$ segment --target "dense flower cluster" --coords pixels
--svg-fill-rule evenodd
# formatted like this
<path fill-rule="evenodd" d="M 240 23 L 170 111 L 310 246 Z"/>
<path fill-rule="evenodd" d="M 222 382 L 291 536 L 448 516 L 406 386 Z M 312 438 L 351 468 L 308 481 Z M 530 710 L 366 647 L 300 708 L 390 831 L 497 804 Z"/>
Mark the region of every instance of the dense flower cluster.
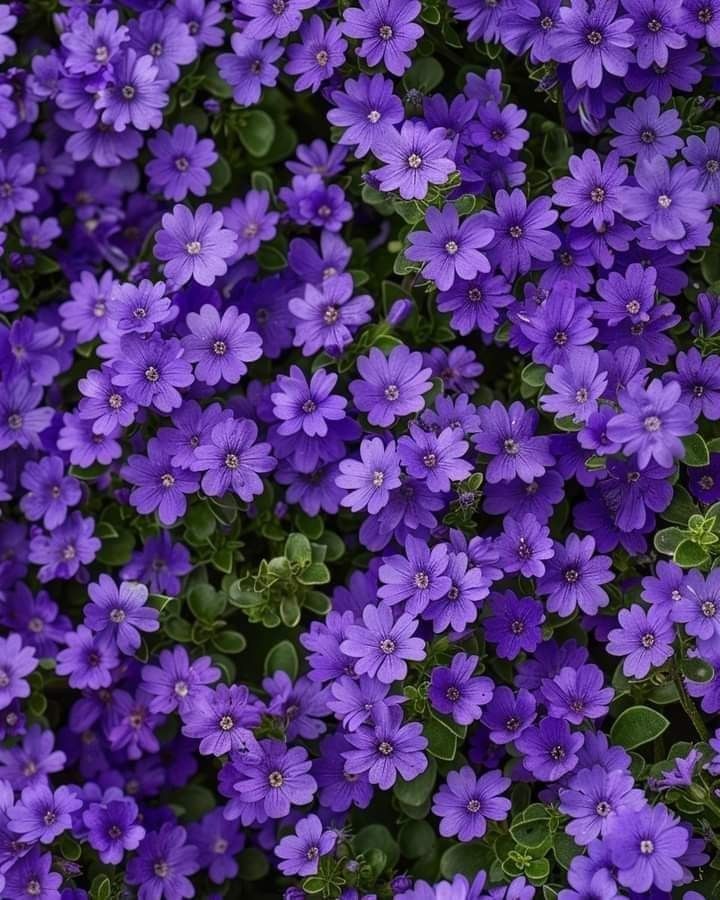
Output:
<path fill-rule="evenodd" d="M 720 0 L 114 0 L 21 0 L 0 3 L 0 892 L 2 900 L 172 900 L 231 897 L 364 900 L 698 900 L 720 896 L 720 252 L 712 216 L 720 198 L 720 127 L 714 122 L 720 65 Z"/>

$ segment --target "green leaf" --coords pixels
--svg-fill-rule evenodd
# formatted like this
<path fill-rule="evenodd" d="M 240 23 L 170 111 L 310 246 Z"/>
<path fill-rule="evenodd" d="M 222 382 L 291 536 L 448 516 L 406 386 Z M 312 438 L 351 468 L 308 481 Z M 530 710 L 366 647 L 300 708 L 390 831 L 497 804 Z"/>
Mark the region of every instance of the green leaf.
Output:
<path fill-rule="evenodd" d="M 550 868 L 550 863 L 545 857 L 537 859 L 533 859 L 525 868 L 525 873 L 529 881 L 535 884 L 540 884 L 546 880 L 549 874 Z"/>
<path fill-rule="evenodd" d="M 363 828 L 356 836 L 353 841 L 353 848 L 356 853 L 364 853 L 374 850 L 379 850 L 383 852 L 390 867 L 394 867 L 400 857 L 400 850 L 390 831 L 384 825 L 372 824 Z"/>
<path fill-rule="evenodd" d="M 261 157 L 268 153 L 274 141 L 276 131 L 274 122 L 268 114 L 259 109 L 252 109 L 243 115 L 243 124 L 238 131 L 238 137 L 247 150 L 252 156 Z"/>
<path fill-rule="evenodd" d="M 580 850 L 572 838 L 565 832 L 561 830 L 554 835 L 553 851 L 556 859 L 563 868 L 568 869 L 572 860 L 579 854 Z"/>
<path fill-rule="evenodd" d="M 533 849 L 541 846 L 548 837 L 548 818 L 547 811 L 541 807 L 534 816 L 530 808 L 519 815 L 513 822 L 510 832 L 515 843 L 524 848 Z M 540 804 L 533 804 L 532 807 L 536 807 Z"/>
<path fill-rule="evenodd" d="M 283 640 L 278 643 L 269 650 L 265 658 L 264 665 L 264 671 L 266 675 L 273 675 L 276 671 L 281 670 L 287 673 L 293 681 L 296 679 L 299 669 L 299 662 L 297 652 L 293 643 L 287 640 Z"/>
<path fill-rule="evenodd" d="M 321 616 L 327 615 L 331 608 L 331 602 L 328 596 L 318 591 L 308 591 L 303 598 L 303 603 L 304 607 Z"/>
<path fill-rule="evenodd" d="M 433 57 L 425 57 L 416 60 L 409 71 L 406 74 L 404 80 L 408 88 L 416 88 L 425 93 L 431 92 L 443 80 L 444 72 L 442 65 Z"/>
<path fill-rule="evenodd" d="M 669 721 L 664 715 L 649 707 L 641 705 L 629 708 L 622 712 L 613 724 L 610 733 L 612 742 L 630 750 L 652 741 L 663 733 L 669 726 Z"/>
<path fill-rule="evenodd" d="M 409 821 L 402 826 L 398 834 L 398 841 L 402 854 L 411 859 L 417 859 L 428 855 L 432 853 L 436 843 L 436 836 L 435 831 L 427 821 Z"/>
<path fill-rule="evenodd" d="M 423 732 L 425 737 L 428 741 L 428 753 L 439 759 L 448 760 L 453 760 L 456 754 L 457 740 L 456 735 L 437 719 L 432 718 L 423 724 Z"/>
<path fill-rule="evenodd" d="M 191 587 L 188 596 L 188 606 L 195 617 L 206 623 L 212 623 L 221 616 L 226 606 L 226 596 L 216 591 L 210 584 L 196 584 Z"/>
<path fill-rule="evenodd" d="M 259 265 L 265 270 L 270 272 L 283 270 L 287 264 L 287 256 L 278 248 L 269 244 L 265 244 L 260 247 L 255 256 Z"/>
<path fill-rule="evenodd" d="M 241 853 L 237 858 L 239 866 L 239 876 L 244 880 L 255 881 L 263 878 L 269 872 L 269 864 L 266 854 L 255 848 L 248 848 Z"/>
<path fill-rule="evenodd" d="M 185 813 L 192 821 L 200 818 L 213 809 L 216 805 L 216 800 L 212 791 L 206 787 L 196 784 L 189 784 L 180 791 L 178 801 L 185 811 Z"/>
<path fill-rule="evenodd" d="M 211 182 L 211 191 L 217 193 L 221 192 L 230 182 L 232 174 L 229 163 L 221 156 L 214 165 L 210 168 Z"/>
<path fill-rule="evenodd" d="M 326 883 L 323 878 L 316 876 L 310 876 L 303 881 L 302 887 L 304 892 L 310 894 L 322 893 L 326 887 Z"/>
<path fill-rule="evenodd" d="M 324 528 L 324 519 L 320 516 L 310 516 L 300 510 L 295 516 L 295 521 L 298 528 L 302 534 L 311 540 L 316 540 L 322 535 Z"/>
<path fill-rule="evenodd" d="M 659 531 L 655 534 L 654 543 L 655 549 L 659 552 L 669 555 L 673 554 L 678 546 L 689 537 L 689 532 L 683 529 L 675 527 L 670 527 Z"/>
<path fill-rule="evenodd" d="M 708 555 L 704 548 L 692 540 L 685 540 L 678 545 L 673 555 L 673 560 L 680 566 L 684 568 L 693 568 L 705 564 L 708 560 Z"/>
<path fill-rule="evenodd" d="M 203 542 L 213 534 L 216 528 L 217 521 L 208 503 L 195 503 L 190 509 L 185 517 L 185 523 L 192 537 L 201 542 Z"/>
<path fill-rule="evenodd" d="M 239 632 L 231 630 L 221 630 L 213 636 L 213 644 L 220 652 L 231 655 L 235 655 L 240 653 L 246 649 L 247 642 L 243 634 Z"/>
<path fill-rule="evenodd" d="M 445 878 L 450 879 L 459 874 L 471 879 L 483 868 L 488 867 L 494 856 L 491 847 L 487 842 L 473 841 L 466 843 L 456 843 L 444 852 L 440 861 L 440 873 Z"/>
<path fill-rule="evenodd" d="M 119 566 L 124 564 L 129 561 L 135 546 L 135 540 L 133 534 L 129 532 L 123 532 L 118 538 L 103 541 L 101 548 L 98 552 L 96 559 L 99 562 L 109 566 Z"/>
<path fill-rule="evenodd" d="M 296 598 L 292 596 L 286 596 L 282 598 L 280 605 L 280 617 L 283 623 L 288 627 L 294 627 L 299 623 L 301 615 L 300 607 Z"/>
<path fill-rule="evenodd" d="M 95 877 L 92 882 L 90 889 L 90 897 L 94 900 L 110 900 L 112 893 L 112 885 L 110 879 L 105 875 L 102 874 Z"/>
<path fill-rule="evenodd" d="M 686 526 L 690 517 L 699 513 L 699 510 L 690 493 L 681 484 L 675 484 L 673 490 L 673 498 L 669 507 L 660 514 L 663 519 L 677 525 Z"/>
<path fill-rule="evenodd" d="M 234 566 L 233 550 L 228 547 L 221 547 L 213 553 L 212 562 L 214 567 L 220 571 L 226 574 L 232 573 Z"/>
<path fill-rule="evenodd" d="M 248 609 L 261 604 L 263 600 L 262 595 L 253 591 L 242 590 L 241 586 L 242 582 L 238 581 L 231 586 L 229 594 L 231 604 L 237 608 Z"/>
<path fill-rule="evenodd" d="M 709 461 L 709 451 L 707 445 L 702 437 L 698 434 L 694 434 L 684 438 L 683 442 L 685 450 L 683 460 L 684 464 L 691 467 L 700 467 L 708 465 Z"/>
<path fill-rule="evenodd" d="M 712 665 L 700 658 L 688 658 L 683 660 L 681 665 L 683 674 L 690 680 L 701 683 L 705 683 L 711 681 L 714 676 L 714 670 Z"/>
<path fill-rule="evenodd" d="M 179 643 L 189 643 L 192 638 L 192 629 L 190 624 L 182 618 L 169 618 L 164 623 L 164 631 L 170 639 Z"/>
<path fill-rule="evenodd" d="M 428 799 L 434 787 L 437 773 L 437 765 L 431 756 L 427 769 L 411 781 L 399 778 L 394 785 L 393 792 L 400 801 L 410 806 L 420 806 Z"/>
<path fill-rule="evenodd" d="M 325 564 L 320 562 L 313 562 L 297 574 L 297 580 L 304 585 L 313 585 L 329 583 L 331 578 L 330 572 Z"/>
<path fill-rule="evenodd" d="M 287 559 L 304 566 L 310 563 L 312 559 L 312 548 L 309 539 L 304 534 L 298 533 L 291 533 L 288 537 L 285 543 L 284 552 Z"/>
<path fill-rule="evenodd" d="M 523 382 L 536 389 L 542 388 L 545 383 L 545 377 L 548 371 L 546 367 L 534 363 L 530 363 L 524 367 L 521 374 L 521 378 Z"/>

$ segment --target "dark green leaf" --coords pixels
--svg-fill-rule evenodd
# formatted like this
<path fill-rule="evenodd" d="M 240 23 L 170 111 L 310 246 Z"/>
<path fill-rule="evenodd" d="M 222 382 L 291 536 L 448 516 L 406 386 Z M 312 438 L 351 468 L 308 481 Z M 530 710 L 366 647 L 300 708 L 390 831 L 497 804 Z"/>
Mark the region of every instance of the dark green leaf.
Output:
<path fill-rule="evenodd" d="M 264 671 L 266 675 L 273 675 L 276 671 L 281 670 L 287 673 L 293 681 L 297 678 L 299 667 L 299 662 L 297 652 L 293 643 L 287 640 L 279 642 L 269 650 L 265 658 L 264 667 Z"/>
<path fill-rule="evenodd" d="M 188 594 L 188 605 L 194 616 L 204 622 L 212 623 L 221 616 L 226 606 L 226 596 L 216 591 L 210 584 L 197 584 L 192 586 Z"/>
<path fill-rule="evenodd" d="M 252 109 L 243 115 L 243 124 L 238 131 L 238 137 L 250 154 L 257 157 L 261 157 L 268 153 L 273 143 L 276 131 L 274 122 L 268 114 L 259 109 Z"/>
<path fill-rule="evenodd" d="M 222 630 L 215 634 L 213 638 L 213 644 L 220 652 L 231 655 L 235 655 L 241 653 L 247 647 L 247 642 L 243 634 L 239 632 L 231 630 Z"/>
<path fill-rule="evenodd" d="M 678 545 L 673 555 L 674 561 L 680 566 L 684 568 L 693 568 L 705 564 L 708 560 L 708 555 L 703 547 L 691 540 L 685 540 Z"/>
<path fill-rule="evenodd" d="M 419 806 L 426 801 L 434 788 L 437 772 L 437 766 L 432 756 L 428 761 L 428 768 L 413 780 L 408 782 L 399 777 L 394 786 L 393 792 L 400 801 L 410 806 Z"/>
<path fill-rule="evenodd" d="M 453 760 L 456 754 L 457 736 L 437 719 L 431 718 L 423 724 L 423 731 L 424 735 L 428 741 L 428 753 L 439 759 L 448 760 Z"/>
<path fill-rule="evenodd" d="M 640 705 L 627 709 L 620 714 L 611 728 L 610 735 L 612 742 L 630 750 L 652 741 L 663 733 L 669 725 L 669 721 L 664 715 L 649 707 Z"/>
<path fill-rule="evenodd" d="M 401 828 L 398 835 L 399 846 L 403 855 L 411 859 L 416 859 L 432 853 L 436 842 L 436 836 L 435 831 L 427 821 L 411 821 L 405 823 Z"/>
<path fill-rule="evenodd" d="M 685 450 L 683 461 L 687 466 L 694 467 L 700 467 L 708 465 L 709 461 L 709 453 L 708 448 L 703 438 L 698 434 L 694 434 L 684 438 L 683 443 Z"/>

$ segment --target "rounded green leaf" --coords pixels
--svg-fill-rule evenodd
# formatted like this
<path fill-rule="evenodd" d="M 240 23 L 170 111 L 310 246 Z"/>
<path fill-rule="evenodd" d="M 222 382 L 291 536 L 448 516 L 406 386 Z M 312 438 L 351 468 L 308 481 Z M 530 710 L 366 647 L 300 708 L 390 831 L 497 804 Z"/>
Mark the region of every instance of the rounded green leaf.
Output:
<path fill-rule="evenodd" d="M 641 705 L 629 708 L 622 712 L 612 726 L 610 733 L 611 741 L 627 749 L 633 749 L 652 741 L 663 733 L 669 726 L 669 721 L 664 715 L 649 707 Z"/>
<path fill-rule="evenodd" d="M 276 671 L 281 670 L 288 674 L 293 681 L 297 678 L 299 667 L 298 655 L 294 644 L 286 640 L 282 640 L 270 649 L 265 658 L 264 669 L 266 675 L 273 675 Z"/>

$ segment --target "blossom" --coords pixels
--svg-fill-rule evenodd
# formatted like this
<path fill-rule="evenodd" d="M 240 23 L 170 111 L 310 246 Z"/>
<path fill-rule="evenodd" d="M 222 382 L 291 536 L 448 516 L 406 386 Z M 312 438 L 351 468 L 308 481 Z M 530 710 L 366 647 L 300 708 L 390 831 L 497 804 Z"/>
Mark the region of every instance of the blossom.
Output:
<path fill-rule="evenodd" d="M 555 182 L 553 200 L 556 204 L 567 208 L 562 214 L 562 220 L 572 222 L 575 228 L 591 224 L 597 229 L 614 223 L 616 213 L 624 213 L 627 203 L 624 185 L 628 174 L 627 166 L 619 164 L 619 154 L 614 150 L 602 161 L 594 150 L 584 150 L 582 157 L 571 156 L 568 162 L 570 176 L 564 176 Z"/>
<path fill-rule="evenodd" d="M 483 227 L 484 221 L 480 214 L 472 215 L 460 223 L 456 206 L 448 204 L 440 210 L 431 206 L 426 215 L 425 222 L 429 231 L 412 231 L 408 237 L 410 244 L 404 254 L 410 260 L 424 262 L 421 274 L 435 282 L 439 290 L 446 291 L 451 288 L 456 278 L 471 279 L 481 272 L 486 273 L 490 271 L 490 263 L 480 249 L 487 246 L 493 239 L 493 229 Z"/>
<path fill-rule="evenodd" d="M 310 803 L 317 788 L 316 780 L 309 774 L 311 763 L 304 748 L 298 746 L 289 748 L 277 741 L 264 739 L 259 742 L 257 749 L 245 754 L 234 788 L 246 803 L 258 803 L 266 815 L 274 819 L 280 819 L 287 816 L 292 806 Z"/>
<path fill-rule="evenodd" d="M 515 659 L 521 651 L 533 652 L 542 640 L 541 625 L 545 618 L 541 604 L 528 597 L 519 598 L 511 591 L 507 591 L 502 594 L 496 594 L 491 597 L 492 613 L 485 621 L 485 633 L 488 640 L 497 645 L 496 651 L 499 658 Z"/>
<path fill-rule="evenodd" d="M 20 481 L 27 492 L 20 501 L 21 508 L 28 519 L 35 521 L 42 519 L 45 528 L 51 530 L 63 523 L 67 515 L 68 508 L 77 505 L 82 495 L 80 484 L 74 477 L 66 475 L 62 459 L 57 456 L 48 456 L 37 462 L 29 461 L 25 464 Z"/>
<path fill-rule="evenodd" d="M 451 490 L 451 482 L 463 481 L 472 471 L 472 464 L 462 458 L 469 450 L 469 442 L 462 440 L 457 429 L 445 428 L 437 434 L 426 431 L 414 424 L 409 425 L 410 435 L 401 437 L 398 443 L 398 450 L 401 461 L 409 475 L 425 481 L 429 489 L 434 492 L 445 492 Z"/>
<path fill-rule="evenodd" d="M 100 91 L 96 102 L 98 107 L 102 112 L 102 121 L 118 132 L 122 132 L 130 125 L 141 131 L 159 128 L 162 122 L 162 110 L 169 101 L 164 89 L 166 83 L 160 79 L 158 69 L 150 55 L 138 55 L 134 49 L 124 49 L 113 62 L 111 82 Z"/>
<path fill-rule="evenodd" d="M 394 347 L 387 358 L 378 348 L 371 348 L 369 356 L 360 357 L 357 361 L 357 367 L 361 378 L 350 382 L 350 390 L 357 408 L 368 413 L 368 420 L 371 424 L 383 426 L 391 425 L 397 417 L 420 411 L 424 405 L 423 396 L 432 386 L 428 378 L 431 369 L 423 367 L 422 354 L 410 351 L 405 345 Z"/>
<path fill-rule="evenodd" d="M 6 709 L 15 698 L 27 698 L 30 694 L 30 686 L 25 678 L 37 668 L 38 662 L 34 647 L 25 645 L 19 635 L 10 633 L 7 637 L 0 637 L 0 709 Z"/>
<path fill-rule="evenodd" d="M 213 143 L 210 139 L 199 139 L 196 129 L 191 125 L 175 125 L 172 133 L 160 131 L 148 142 L 148 146 L 154 157 L 146 166 L 146 171 L 150 179 L 150 189 L 156 192 L 161 192 L 170 200 L 183 201 L 189 192 L 196 196 L 205 196 L 212 178 L 207 170 L 219 159 Z"/>
<path fill-rule="evenodd" d="M 274 87 L 280 74 L 278 67 L 273 64 L 282 56 L 284 49 L 281 43 L 274 39 L 263 42 L 235 31 L 231 38 L 232 53 L 221 53 L 217 58 L 217 64 L 221 76 L 233 89 L 233 98 L 240 106 L 249 106 L 256 103 L 260 98 L 263 86 Z"/>
<path fill-rule="evenodd" d="M 401 76 L 410 64 L 409 52 L 413 50 L 423 34 L 423 28 L 414 22 L 421 10 L 420 4 L 415 0 L 359 0 L 361 8 L 351 7 L 344 10 L 342 30 L 347 36 L 362 39 L 357 54 L 366 59 L 368 66 L 374 66 L 383 62 L 388 71 L 397 76 Z"/>
<path fill-rule="evenodd" d="M 346 459 L 340 462 L 340 474 L 334 479 L 337 486 L 350 492 L 341 499 L 341 505 L 349 507 L 355 512 L 367 508 L 370 514 L 375 514 L 387 505 L 390 499 L 390 491 L 401 486 L 399 461 L 395 441 L 390 441 L 386 446 L 380 437 L 363 438 L 360 447 L 360 460 Z"/>
<path fill-rule="evenodd" d="M 185 828 L 166 821 L 157 831 L 149 831 L 140 845 L 138 852 L 128 863 L 126 873 L 128 884 L 139 885 L 138 896 L 141 900 L 173 900 L 194 895 L 194 889 L 188 877 L 198 871 L 197 847 L 187 843 L 187 833 Z"/>
<path fill-rule="evenodd" d="M 68 675 L 68 681 L 71 686 L 77 688 L 89 688 L 93 690 L 109 687 L 112 681 L 112 671 L 119 663 L 115 641 L 108 631 L 98 634 L 93 633 L 89 628 L 81 624 L 75 632 L 68 632 L 65 637 L 67 648 L 58 653 L 56 670 L 59 675 Z"/>
<path fill-rule="evenodd" d="M 478 657 L 460 652 L 453 655 L 450 666 L 436 666 L 432 671 L 428 697 L 434 709 L 442 714 L 449 715 L 460 725 L 469 725 L 482 717 L 484 707 L 492 698 L 494 685 L 490 678 L 473 675 L 479 662 Z"/>
<path fill-rule="evenodd" d="M 186 495 L 196 493 L 199 485 L 199 477 L 186 469 L 173 466 L 169 451 L 158 438 L 152 438 L 148 443 L 147 456 L 132 453 L 122 471 L 123 478 L 134 486 L 129 498 L 131 504 L 142 514 L 147 514 L 157 510 L 160 522 L 164 525 L 172 525 L 186 512 L 187 504 Z"/>
<path fill-rule="evenodd" d="M 275 853 L 282 861 L 279 866 L 284 875 L 298 875 L 303 877 L 317 873 L 320 858 L 330 853 L 334 849 L 337 839 L 337 833 L 331 829 L 325 830 L 320 819 L 316 815 L 312 814 L 297 822 L 294 834 L 283 837 L 276 848 Z"/>
<path fill-rule="evenodd" d="M 180 406 L 183 400 L 178 389 L 189 386 L 193 380 L 191 367 L 185 356 L 184 349 L 177 338 L 164 339 L 155 333 L 146 340 L 135 334 L 122 338 L 122 356 L 114 362 L 113 386 L 125 389 L 129 398 L 140 406 L 151 406 L 166 413 Z"/>
<path fill-rule="evenodd" d="M 260 474 L 272 471 L 278 462 L 270 455 L 270 444 L 255 442 L 258 434 L 257 424 L 247 419 L 236 420 L 231 418 L 222 421 L 213 427 L 207 443 L 200 444 L 196 449 L 192 468 L 196 471 L 203 471 L 202 488 L 210 496 L 222 496 L 230 490 L 248 503 L 255 495 L 262 493 L 263 486 Z"/>
<path fill-rule="evenodd" d="M 89 584 L 88 591 L 91 601 L 84 609 L 85 624 L 93 631 L 112 635 L 121 653 L 131 655 L 139 648 L 141 641 L 140 631 L 151 632 L 158 630 L 159 626 L 157 610 L 145 605 L 148 597 L 148 590 L 144 585 L 125 581 L 118 586 L 112 578 L 105 574 L 100 574 L 98 582 Z"/>
<path fill-rule="evenodd" d="M 278 391 L 271 395 L 274 415 L 282 421 L 277 432 L 284 435 L 292 435 L 301 430 L 310 437 L 327 435 L 328 430 L 327 421 L 337 421 L 345 418 L 346 398 L 331 393 L 338 381 L 337 375 L 326 372 L 323 368 L 314 372 L 309 383 L 301 369 L 296 366 L 290 366 L 290 376 L 278 376 Z"/>
<path fill-rule="evenodd" d="M 405 121 L 400 130 L 388 134 L 382 145 L 376 148 L 376 157 L 386 164 L 374 172 L 383 191 L 398 190 L 403 200 L 422 199 L 427 195 L 429 184 L 444 184 L 455 169 L 455 165 L 450 158 L 451 142 L 444 137 L 444 129 L 434 128 L 429 131 L 423 123 Z"/>
<path fill-rule="evenodd" d="M 485 834 L 487 827 L 487 820 L 502 821 L 506 819 L 511 806 L 510 800 L 500 795 L 509 788 L 511 781 L 496 771 L 488 772 L 478 777 L 470 766 L 463 766 L 460 770 L 449 772 L 445 783 L 434 796 L 432 810 L 441 819 L 439 828 L 441 836 L 448 837 L 457 836 L 459 840 L 464 842 L 480 838 Z"/>
<path fill-rule="evenodd" d="M 260 716 L 249 704 L 249 691 L 244 685 L 234 685 L 228 686 L 220 684 L 215 689 L 203 688 L 189 704 L 184 707 L 183 716 L 183 732 L 186 736 L 200 740 L 199 752 L 206 755 L 222 756 L 232 750 L 253 751 L 258 747 L 250 727 L 258 725 Z"/>
<path fill-rule="evenodd" d="M 82 807 L 82 801 L 71 788 L 63 785 L 54 791 L 44 785 L 33 785 L 23 789 L 19 802 L 9 810 L 8 828 L 28 844 L 38 841 L 44 844 L 50 844 L 61 834 L 71 826 L 71 814 Z"/>
<path fill-rule="evenodd" d="M 351 625 L 347 630 L 347 637 L 340 645 L 341 651 L 357 660 L 354 667 L 357 674 L 368 674 L 387 684 L 403 679 L 407 673 L 407 660 L 421 660 L 425 658 L 425 643 L 421 638 L 413 637 L 418 625 L 418 620 L 408 613 L 401 614 L 395 622 L 391 609 L 383 604 L 376 606 L 369 604 L 363 610 L 362 625 Z"/>
<path fill-rule="evenodd" d="M 382 790 L 390 789 L 399 775 L 409 782 L 426 770 L 428 764 L 424 751 L 427 746 L 427 740 L 422 734 L 422 726 L 416 722 L 403 724 L 400 707 L 380 707 L 373 726 L 363 726 L 356 731 L 348 734 L 347 739 L 353 748 L 344 753 L 347 771 L 351 774 L 362 774 L 367 772 L 370 783 L 378 785 Z"/>
<path fill-rule="evenodd" d="M 582 733 L 572 732 L 564 720 L 552 718 L 541 719 L 539 726 L 529 725 L 515 741 L 517 747 L 523 754 L 523 765 L 537 779 L 545 781 L 555 781 L 574 769 L 578 760 L 577 754 L 585 739 Z"/>
<path fill-rule="evenodd" d="M 294 86 L 299 91 L 309 88 L 314 92 L 318 90 L 322 82 L 330 78 L 335 70 L 344 63 L 347 43 L 341 36 L 342 32 L 340 24 L 336 21 L 332 21 L 326 30 L 322 18 L 316 14 L 300 28 L 300 43 L 291 44 L 288 49 L 289 60 L 285 67 L 285 73 L 299 75 Z"/>
<path fill-rule="evenodd" d="M 526 409 L 521 402 L 515 402 L 508 408 L 498 401 L 494 401 L 491 406 L 477 409 L 481 425 L 479 432 L 473 439 L 478 451 L 492 455 L 486 474 L 488 482 L 509 481 L 516 476 L 525 482 L 531 482 L 534 478 L 544 475 L 545 467 L 552 465 L 554 460 L 547 447 L 547 439 L 533 435 L 538 418 L 537 413 Z"/>
<path fill-rule="evenodd" d="M 618 628 L 611 630 L 608 635 L 607 652 L 613 655 L 624 657 L 623 668 L 625 675 L 637 678 L 644 678 L 652 668 L 662 665 L 673 655 L 672 644 L 675 637 L 675 630 L 672 622 L 668 620 L 660 607 L 653 606 L 647 611 L 637 604 L 633 604 L 627 609 L 621 609 L 618 614 Z"/>
<path fill-rule="evenodd" d="M 333 91 L 331 97 L 335 108 L 330 109 L 327 115 L 329 122 L 345 129 L 339 140 L 340 145 L 354 146 L 355 157 L 361 158 L 372 152 L 378 151 L 394 131 L 393 127 L 402 121 L 404 115 L 401 100 L 393 93 L 394 85 L 393 80 L 384 78 L 381 74 L 369 75 L 361 74 L 357 80 L 349 78 L 344 81 L 342 89 Z"/>
<path fill-rule="evenodd" d="M 127 796 L 120 799 L 110 799 L 101 803 L 91 803 L 83 812 L 83 822 L 88 830 L 88 843 L 97 851 L 103 863 L 118 864 L 122 861 L 125 851 L 136 850 L 146 835 L 146 829 L 138 823 L 139 811 L 136 802 Z"/>
<path fill-rule="evenodd" d="M 213 386 L 222 380 L 230 384 L 236 384 L 247 371 L 246 363 L 258 359 L 261 355 L 262 340 L 258 334 L 249 330 L 250 318 L 246 313 L 240 313 L 236 307 L 227 307 L 221 317 L 215 307 L 204 303 L 199 313 L 189 312 L 185 320 L 191 333 L 182 340 L 186 359 L 195 364 L 195 378 Z"/>
<path fill-rule="evenodd" d="M 303 297 L 292 297 L 288 304 L 289 311 L 299 320 L 295 330 L 294 345 L 302 347 L 304 356 L 310 356 L 322 348 L 335 354 L 342 352 L 351 341 L 356 329 L 370 320 L 369 311 L 373 305 L 373 299 L 367 295 L 354 296 L 352 277 L 346 273 L 327 277 L 319 287 L 306 283 Z"/>
<path fill-rule="evenodd" d="M 566 830 L 579 845 L 585 846 L 598 837 L 607 835 L 617 822 L 617 817 L 627 810 L 639 812 L 646 804 L 642 791 L 634 787 L 635 782 L 632 776 L 620 770 L 608 771 L 598 764 L 591 767 L 582 769 L 572 776 L 569 782 L 569 787 L 560 789 L 560 811 L 572 818 L 566 826 Z"/>
<path fill-rule="evenodd" d="M 378 592 L 378 597 L 390 606 L 402 602 L 404 611 L 415 617 L 423 612 L 431 601 L 439 599 L 450 589 L 452 583 L 446 572 L 448 564 L 447 544 L 439 544 L 430 549 L 425 542 L 409 535 L 405 542 L 405 555 L 397 555 L 386 557 L 378 572 L 379 579 L 383 583 Z"/>
<path fill-rule="evenodd" d="M 172 213 L 165 213 L 162 218 L 162 227 L 156 235 L 154 251 L 157 258 L 165 262 L 165 276 L 180 286 L 192 279 L 199 284 L 207 286 L 212 285 L 216 278 L 225 274 L 227 270 L 226 260 L 236 252 L 237 244 L 233 232 L 223 226 L 223 213 L 213 210 L 210 204 L 205 203 L 200 205 L 194 214 L 185 206 L 178 204 L 174 206 Z"/>
<path fill-rule="evenodd" d="M 552 35 L 551 44 L 554 60 L 572 63 L 571 71 L 573 83 L 579 88 L 586 86 L 596 89 L 601 83 L 604 72 L 619 76 L 625 75 L 632 57 L 633 36 L 629 32 L 633 23 L 632 19 L 623 17 L 617 18 L 617 0 L 609 0 L 601 5 L 588 4 L 583 0 L 576 0 L 572 7 L 560 7 L 560 20 Z"/>

